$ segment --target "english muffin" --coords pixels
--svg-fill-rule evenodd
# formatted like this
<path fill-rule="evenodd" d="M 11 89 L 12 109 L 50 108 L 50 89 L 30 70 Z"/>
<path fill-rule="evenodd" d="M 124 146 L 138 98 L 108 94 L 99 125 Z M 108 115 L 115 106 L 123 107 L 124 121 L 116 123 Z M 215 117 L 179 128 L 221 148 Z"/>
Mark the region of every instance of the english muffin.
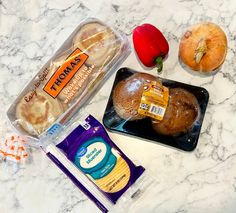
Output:
<path fill-rule="evenodd" d="M 29 93 L 24 96 L 19 102 L 16 107 L 16 119 L 23 129 L 32 135 L 39 135 L 49 127 L 63 112 L 64 111 L 62 106 L 59 101 L 46 94 L 45 92 L 36 91 L 36 94 L 33 95 Z M 32 97 L 26 101 L 25 97 L 28 97 Z"/>
<path fill-rule="evenodd" d="M 73 49 L 78 48 L 89 56 L 86 62 L 89 65 L 95 65 L 95 67 L 99 67 L 103 66 L 109 62 L 114 56 L 118 50 L 120 45 L 120 41 L 117 38 L 114 32 L 108 27 L 96 22 L 92 22 L 94 23 L 90 23 L 83 25 L 73 40 Z"/>

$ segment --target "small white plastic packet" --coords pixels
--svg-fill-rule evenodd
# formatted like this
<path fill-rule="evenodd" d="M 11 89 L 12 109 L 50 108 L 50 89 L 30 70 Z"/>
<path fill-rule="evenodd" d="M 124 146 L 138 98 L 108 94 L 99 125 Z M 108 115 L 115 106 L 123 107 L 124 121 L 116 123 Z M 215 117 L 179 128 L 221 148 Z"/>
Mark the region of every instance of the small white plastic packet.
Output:
<path fill-rule="evenodd" d="M 9 134 L 6 136 L 1 138 L 0 141 L 0 160 L 8 161 L 12 161 L 18 163 L 24 163 L 29 157 L 28 145 L 25 138 L 22 136 L 14 134 Z"/>
<path fill-rule="evenodd" d="M 0 118 L 2 122 L 0 126 L 0 131 L 1 129 L 0 136 L 0 161 L 6 161 L 18 163 L 23 163 L 28 162 L 30 154 L 28 140 L 23 135 L 16 133 L 10 124 L 5 117 L 6 116 L 0 116 Z"/>

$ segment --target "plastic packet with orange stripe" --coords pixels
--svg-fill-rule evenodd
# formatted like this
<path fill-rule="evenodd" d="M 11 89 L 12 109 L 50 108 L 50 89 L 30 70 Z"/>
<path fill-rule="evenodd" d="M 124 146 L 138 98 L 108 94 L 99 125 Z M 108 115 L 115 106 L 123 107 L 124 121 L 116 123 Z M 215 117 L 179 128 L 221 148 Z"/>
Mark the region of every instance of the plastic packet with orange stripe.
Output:
<path fill-rule="evenodd" d="M 18 162 L 16 163 L 21 163 L 26 162 L 29 158 L 29 154 L 28 145 L 26 139 L 22 136 L 14 134 L 6 134 L 6 136 L 0 140 L 0 160 Z"/>

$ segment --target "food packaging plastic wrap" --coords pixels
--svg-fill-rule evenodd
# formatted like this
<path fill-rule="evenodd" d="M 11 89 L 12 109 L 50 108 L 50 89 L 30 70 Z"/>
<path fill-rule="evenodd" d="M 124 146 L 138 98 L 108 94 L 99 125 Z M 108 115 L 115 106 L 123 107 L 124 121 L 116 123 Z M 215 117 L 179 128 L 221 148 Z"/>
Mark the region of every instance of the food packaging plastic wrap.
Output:
<path fill-rule="evenodd" d="M 155 182 L 152 178 L 147 176 L 145 169 L 141 166 L 136 166 L 115 144 L 110 138 L 106 132 L 104 127 L 94 117 L 90 116 L 83 116 L 73 121 L 73 125 L 67 128 L 67 132 L 62 132 L 57 135 L 57 138 L 48 138 L 47 144 L 43 148 L 49 158 L 72 180 L 74 184 L 88 196 L 98 207 L 103 212 L 120 212 L 124 212 L 129 209 L 131 203 L 134 203 Z"/>
<path fill-rule="evenodd" d="M 121 68 L 117 73 L 110 96 L 103 118 L 103 123 L 108 130 L 135 136 L 157 142 L 190 152 L 196 148 L 203 120 L 209 97 L 207 90 L 201 87 L 194 86 L 170 80 L 156 77 L 150 74 L 137 72 L 128 68 Z"/>
<path fill-rule="evenodd" d="M 54 55 L 42 68 L 23 90 L 14 102 L 10 107 L 7 113 L 9 119 L 15 128 L 22 134 L 30 138 L 31 145 L 37 145 L 41 147 L 49 158 L 57 165 L 60 170 L 68 176 L 78 188 L 84 192 L 98 207 L 103 212 L 123 212 L 129 210 L 130 204 L 134 204 L 155 182 L 147 173 L 143 166 L 136 166 L 116 145 L 110 138 L 106 132 L 104 127 L 94 118 L 91 115 L 84 118 L 80 116 L 86 114 L 82 109 L 86 101 L 91 98 L 106 79 L 121 63 L 127 57 L 130 52 L 130 47 L 126 37 L 96 19 L 87 19 L 82 22 L 79 25 Z"/>
<path fill-rule="evenodd" d="M 79 25 L 63 44 L 22 91 L 14 102 L 10 107 L 7 114 L 14 127 L 21 133 L 37 140 L 42 137 L 48 134 L 52 134 L 54 130 L 66 124 L 74 115 L 83 104 L 94 94 L 96 89 L 104 82 L 111 72 L 115 70 L 127 56 L 130 52 L 130 47 L 126 37 L 115 31 L 110 27 L 96 19 L 90 18 L 81 22 Z"/>
<path fill-rule="evenodd" d="M 0 161 L 8 162 L 23 163 L 28 163 L 30 158 L 30 150 L 29 146 L 28 141 L 23 135 L 15 133 L 9 121 L 6 117 L 7 116 L 0 115 L 0 118 L 2 122 L 0 125 L 0 131 L 1 129 L 0 138 Z"/>

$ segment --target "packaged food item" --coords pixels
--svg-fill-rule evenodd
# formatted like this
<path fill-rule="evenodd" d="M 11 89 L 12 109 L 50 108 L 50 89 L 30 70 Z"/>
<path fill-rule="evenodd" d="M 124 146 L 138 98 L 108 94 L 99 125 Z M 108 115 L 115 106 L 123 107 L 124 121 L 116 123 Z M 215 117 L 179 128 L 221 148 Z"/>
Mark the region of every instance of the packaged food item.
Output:
<path fill-rule="evenodd" d="M 148 116 L 156 120 L 161 121 L 164 119 L 165 112 L 168 107 L 169 97 L 169 88 L 163 86 L 161 82 L 157 80 L 156 80 L 149 82 L 145 82 L 144 86 L 143 84 L 143 89 L 141 98 L 139 106 L 138 113 L 142 115 Z"/>
<path fill-rule="evenodd" d="M 156 77 L 153 76 L 148 74 L 142 73 L 136 73 L 130 77 L 119 82 L 114 89 L 112 96 L 113 96 L 113 101 L 114 107 L 118 115 L 122 118 L 128 120 L 136 120 L 144 118 L 145 116 L 138 113 L 138 111 L 143 90 L 144 85 L 146 81 L 150 82 L 156 80 Z"/>
<path fill-rule="evenodd" d="M 18 163 L 26 162 L 26 161 L 29 157 L 28 147 L 27 142 L 25 138 L 19 135 L 13 134 L 15 135 L 5 135 L 5 137 L 0 139 L 0 160 L 8 161 L 12 161 Z"/>
<path fill-rule="evenodd" d="M 197 119 L 199 114 L 199 105 L 197 100 L 195 96 L 191 93 L 184 89 L 180 88 L 171 88 L 169 97 L 168 106 L 164 115 L 163 119 L 160 121 L 161 120 L 152 119 L 152 126 L 155 131 L 160 134 L 165 135 L 179 135 L 180 133 L 184 133 L 191 129 L 194 123 Z"/>
<path fill-rule="evenodd" d="M 99 67 L 105 66 L 114 56 L 119 48 L 120 48 L 120 45 L 115 34 L 113 30 L 102 24 L 97 22 L 92 22 L 94 23 L 89 23 L 81 27 L 80 31 L 76 35 L 73 40 L 73 47 L 75 48 L 79 48 L 83 50 L 87 50 L 88 51 L 86 53 L 90 56 L 87 61 L 87 64 L 92 65 Z M 99 50 L 101 51 L 96 51 Z"/>
<path fill-rule="evenodd" d="M 110 130 L 136 136 L 158 142 L 187 151 L 192 151 L 196 147 L 209 97 L 208 92 L 203 88 L 185 84 L 170 80 L 160 78 L 147 74 L 136 72 L 128 68 L 121 68 L 117 73 L 116 77 L 110 96 L 103 118 L 104 125 Z"/>
<path fill-rule="evenodd" d="M 64 111 L 63 107 L 59 100 L 54 99 L 47 94 L 41 91 L 37 90 L 35 90 L 35 92 L 33 96 L 29 93 L 25 94 L 27 95 L 21 99 L 16 106 L 15 113 L 16 118 L 19 123 L 24 130 L 30 134 L 34 135 L 35 134 L 40 134 L 47 129 L 49 125 L 53 123 Z M 27 102 L 26 99 L 28 97 L 32 97 L 30 101 Z"/>
<path fill-rule="evenodd" d="M 217 25 L 213 23 L 209 22 L 204 22 L 195 25 L 191 27 L 186 31 L 181 39 L 179 49 L 179 54 L 181 61 L 191 69 L 195 71 L 199 71 L 203 73 L 211 73 L 221 66 L 225 59 L 227 52 L 227 38 L 223 30 Z"/>
<path fill-rule="evenodd" d="M 93 117 L 90 115 L 83 119 L 81 118 L 78 119 L 80 124 L 75 128 L 69 131 L 58 134 L 57 139 L 52 141 L 48 141 L 49 145 L 47 145 L 43 148 L 51 160 L 96 204 L 103 212 L 107 212 L 109 210 L 113 210 L 115 204 L 119 201 L 118 205 L 124 207 L 124 201 L 127 205 L 128 200 L 134 200 L 138 195 L 144 191 L 148 184 L 152 184 L 150 180 L 144 180 L 142 177 L 145 170 L 142 166 L 136 166 L 115 144 L 109 137 L 101 123 L 100 123 Z M 142 184 L 137 184 L 138 179 L 142 180 Z"/>
<path fill-rule="evenodd" d="M 48 133 L 48 130 L 55 125 L 62 126 L 69 121 L 82 105 L 90 98 L 101 83 L 104 82 L 109 75 L 126 57 L 130 52 L 130 47 L 126 37 L 115 31 L 110 27 L 96 19 L 85 19 L 80 24 L 53 56 L 42 68 L 24 89 L 10 107 L 7 113 L 10 120 L 17 130 L 24 134 L 37 139 Z"/>

